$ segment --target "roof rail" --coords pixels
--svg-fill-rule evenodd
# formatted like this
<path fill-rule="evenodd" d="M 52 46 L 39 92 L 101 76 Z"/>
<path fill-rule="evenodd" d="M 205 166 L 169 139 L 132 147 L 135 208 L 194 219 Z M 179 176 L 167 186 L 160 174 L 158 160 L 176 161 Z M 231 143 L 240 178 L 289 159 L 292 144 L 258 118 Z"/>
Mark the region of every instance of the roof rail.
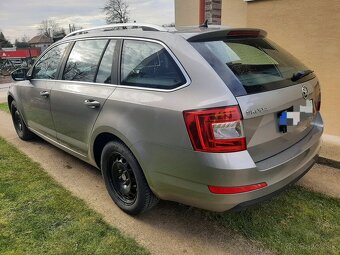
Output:
<path fill-rule="evenodd" d="M 93 27 L 94 28 L 83 29 L 72 32 L 65 36 L 65 38 L 79 34 L 84 34 L 89 32 L 90 31 L 96 30 L 109 31 L 116 28 L 127 29 L 128 27 L 135 28 L 141 28 L 145 31 L 161 31 L 165 32 L 168 31 L 168 30 L 161 26 L 149 24 L 141 23 L 116 23 L 118 24 L 113 24 L 101 26 Z"/>

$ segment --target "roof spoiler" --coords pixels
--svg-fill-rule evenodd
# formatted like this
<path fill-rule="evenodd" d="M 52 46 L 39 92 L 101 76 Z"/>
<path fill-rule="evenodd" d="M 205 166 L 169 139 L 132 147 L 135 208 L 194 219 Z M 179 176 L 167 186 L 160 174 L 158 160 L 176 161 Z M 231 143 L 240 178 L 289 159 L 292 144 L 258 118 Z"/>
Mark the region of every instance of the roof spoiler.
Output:
<path fill-rule="evenodd" d="M 187 41 L 192 42 L 213 41 L 229 38 L 241 38 L 239 37 L 246 38 L 262 38 L 266 37 L 267 33 L 267 32 L 261 29 L 246 28 L 242 28 L 240 29 L 224 29 L 215 31 L 211 31 L 200 33 L 188 38 Z"/>

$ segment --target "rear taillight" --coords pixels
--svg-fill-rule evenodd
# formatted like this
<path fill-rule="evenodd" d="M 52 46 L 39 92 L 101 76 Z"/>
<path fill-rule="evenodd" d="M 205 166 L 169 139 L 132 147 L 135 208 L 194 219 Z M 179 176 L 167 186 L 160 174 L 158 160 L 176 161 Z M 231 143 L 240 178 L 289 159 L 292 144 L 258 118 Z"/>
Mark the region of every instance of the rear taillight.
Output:
<path fill-rule="evenodd" d="M 258 37 L 260 35 L 260 31 L 258 30 L 235 30 L 228 32 L 227 36 L 230 37 Z"/>
<path fill-rule="evenodd" d="M 242 116 L 238 106 L 232 106 L 230 107 L 216 108 L 204 110 L 190 111 L 184 111 L 184 118 L 186 125 L 194 150 L 205 152 L 234 152 L 241 151 L 246 149 L 246 141 L 243 130 L 242 121 Z"/>

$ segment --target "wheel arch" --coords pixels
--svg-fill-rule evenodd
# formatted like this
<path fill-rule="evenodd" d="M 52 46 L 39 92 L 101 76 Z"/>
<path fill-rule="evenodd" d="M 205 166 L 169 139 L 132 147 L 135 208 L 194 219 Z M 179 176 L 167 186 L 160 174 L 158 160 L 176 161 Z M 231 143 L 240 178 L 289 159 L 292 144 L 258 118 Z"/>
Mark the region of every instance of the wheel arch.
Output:
<path fill-rule="evenodd" d="M 123 142 L 117 136 L 112 134 L 113 133 L 106 132 L 104 132 L 97 135 L 93 143 L 92 150 L 92 155 L 94 160 L 96 164 L 99 169 L 101 168 L 101 156 L 103 149 L 108 142 L 113 141 L 119 141 Z"/>
<path fill-rule="evenodd" d="M 10 109 L 12 103 L 15 99 L 14 98 L 10 93 L 7 97 L 8 108 Z"/>
<path fill-rule="evenodd" d="M 15 84 L 10 86 L 7 97 L 7 101 L 9 109 L 10 109 L 11 105 L 12 102 L 15 101 L 18 109 L 19 110 L 26 125 L 27 125 L 26 111 L 24 109 L 21 98 L 20 87 L 20 86 Z"/>
<path fill-rule="evenodd" d="M 147 173 L 143 167 L 138 151 L 135 149 L 133 145 L 123 134 L 116 130 L 110 127 L 102 127 L 93 132 L 91 141 L 90 150 L 90 156 L 92 160 L 100 170 L 101 167 L 100 162 L 102 151 L 104 147 L 108 142 L 113 141 L 119 141 L 123 143 L 133 154 L 137 160 L 139 164 L 143 170 L 145 176 L 147 177 Z"/>

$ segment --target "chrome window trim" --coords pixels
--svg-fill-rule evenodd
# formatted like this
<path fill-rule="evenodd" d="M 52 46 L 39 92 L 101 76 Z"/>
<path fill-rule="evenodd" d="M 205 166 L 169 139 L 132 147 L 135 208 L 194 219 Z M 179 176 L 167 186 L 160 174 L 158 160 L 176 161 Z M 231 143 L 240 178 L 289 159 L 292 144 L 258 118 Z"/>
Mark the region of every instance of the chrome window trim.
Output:
<path fill-rule="evenodd" d="M 190 85 L 191 84 L 191 80 L 188 74 L 181 63 L 170 49 L 165 43 L 155 39 L 149 39 L 149 38 L 121 36 L 117 37 L 111 36 L 99 36 L 97 37 L 81 38 L 77 39 L 67 38 L 67 40 L 58 42 L 56 45 L 53 45 L 53 48 L 63 43 L 74 42 L 78 41 L 91 40 L 105 39 L 112 40 L 116 39 L 129 40 L 134 40 L 151 42 L 159 44 L 166 49 L 181 71 L 186 81 L 184 84 L 172 89 L 163 89 L 151 88 L 140 86 L 119 85 L 111 84 L 107 84 L 91 82 L 74 81 L 60 80 L 53 80 L 53 81 L 73 83 L 79 83 L 96 86 L 98 85 L 103 86 L 111 86 L 119 88 L 133 89 L 150 91 L 167 92 L 171 92 L 179 90 Z M 31 79 L 34 80 L 44 80 L 42 79 Z M 36 61 L 38 62 L 40 58 Z"/>
<path fill-rule="evenodd" d="M 54 82 L 58 80 L 50 79 L 32 79 L 29 81 L 41 81 L 50 82 Z"/>
<path fill-rule="evenodd" d="M 51 81 L 55 82 L 76 83 L 78 84 L 79 83 L 86 85 L 96 86 L 100 85 L 98 86 L 106 86 L 115 87 L 119 86 L 114 84 L 100 83 L 89 82 L 79 81 L 62 80 L 56 80 L 40 79 L 30 79 L 33 81 Z M 53 91 L 53 86 L 52 89 Z"/>

